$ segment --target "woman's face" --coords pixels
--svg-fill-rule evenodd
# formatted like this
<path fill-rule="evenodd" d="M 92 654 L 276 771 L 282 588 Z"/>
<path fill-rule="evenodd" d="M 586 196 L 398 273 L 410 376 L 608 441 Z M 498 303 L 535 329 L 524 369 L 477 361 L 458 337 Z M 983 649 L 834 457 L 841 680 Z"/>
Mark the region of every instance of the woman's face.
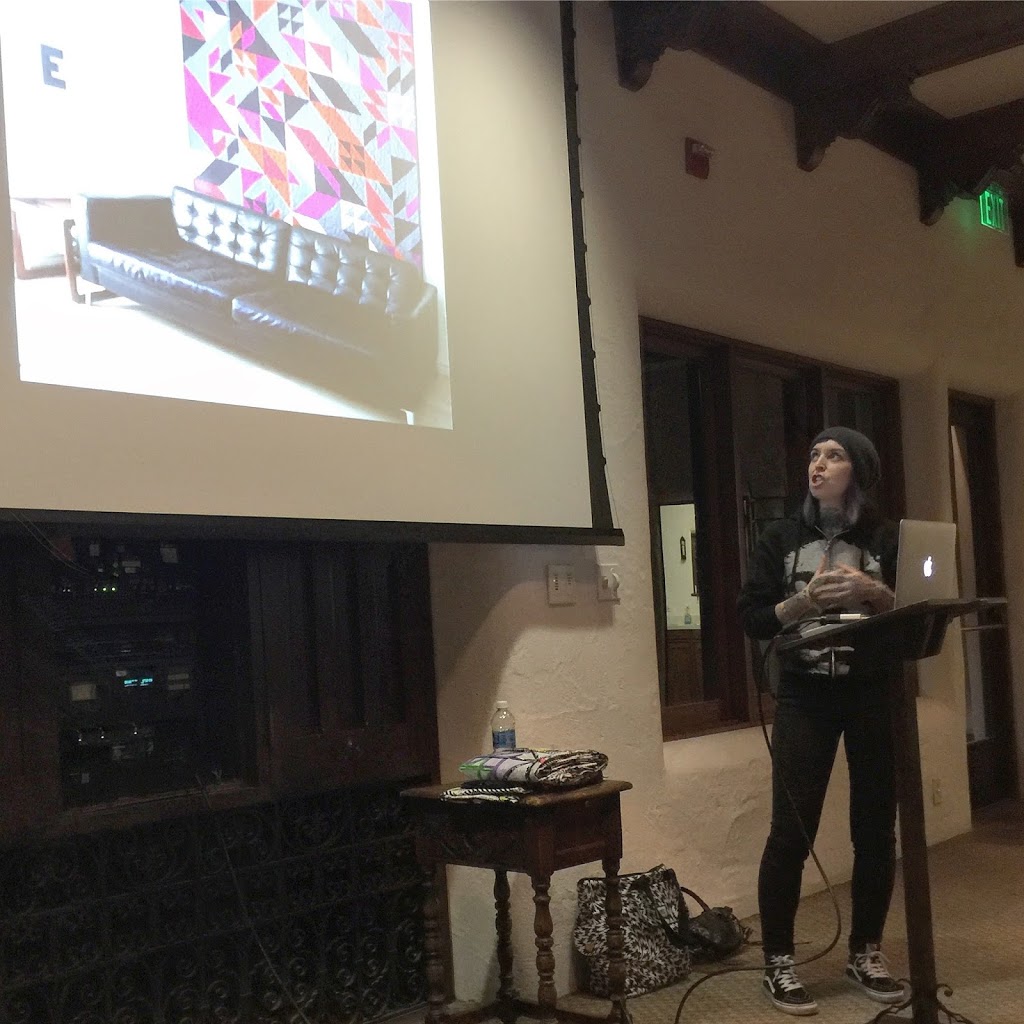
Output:
<path fill-rule="evenodd" d="M 808 480 L 810 493 L 824 507 L 841 507 L 845 493 L 852 479 L 853 467 L 846 450 L 837 442 L 831 439 L 825 439 L 814 446 L 811 451 L 808 469 Z"/>

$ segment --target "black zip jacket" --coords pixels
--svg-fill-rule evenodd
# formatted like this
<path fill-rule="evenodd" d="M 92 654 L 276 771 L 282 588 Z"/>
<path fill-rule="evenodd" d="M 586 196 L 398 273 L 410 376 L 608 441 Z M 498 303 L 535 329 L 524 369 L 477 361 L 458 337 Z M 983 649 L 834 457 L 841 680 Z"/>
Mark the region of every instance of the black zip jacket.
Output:
<path fill-rule="evenodd" d="M 753 639 L 768 640 L 782 629 L 775 613 L 775 605 L 804 588 L 825 556 L 827 565 L 848 564 L 883 582 L 892 589 L 895 585 L 898 530 L 896 525 L 865 509 L 855 524 L 829 542 L 816 525 L 808 525 L 799 512 L 790 518 L 772 522 L 764 529 L 748 565 L 747 579 L 742 588 L 737 604 L 744 632 Z M 871 611 L 865 607 L 833 609 L 839 611 Z"/>

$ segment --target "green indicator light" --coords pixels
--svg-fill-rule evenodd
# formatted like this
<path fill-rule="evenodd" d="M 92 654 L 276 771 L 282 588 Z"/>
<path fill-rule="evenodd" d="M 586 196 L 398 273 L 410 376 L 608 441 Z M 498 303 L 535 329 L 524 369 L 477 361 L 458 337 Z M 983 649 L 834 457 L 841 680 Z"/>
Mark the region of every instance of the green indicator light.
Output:
<path fill-rule="evenodd" d="M 1000 186 L 992 185 L 978 196 L 980 221 L 982 225 L 1003 232 L 1007 231 L 1007 207 L 1005 195 Z"/>

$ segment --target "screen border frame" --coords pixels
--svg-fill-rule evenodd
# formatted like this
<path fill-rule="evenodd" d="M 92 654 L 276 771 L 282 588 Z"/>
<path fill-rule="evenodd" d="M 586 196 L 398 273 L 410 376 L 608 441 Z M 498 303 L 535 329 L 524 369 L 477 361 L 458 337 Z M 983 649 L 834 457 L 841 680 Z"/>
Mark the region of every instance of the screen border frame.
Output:
<path fill-rule="evenodd" d="M 625 545 L 624 532 L 614 524 L 606 476 L 606 462 L 602 441 L 586 261 L 578 121 L 574 10 L 571 0 L 559 0 L 568 170 L 581 361 L 584 418 L 592 521 L 591 527 L 298 518 L 80 510 L 0 508 L 0 535 L 23 531 L 25 523 L 116 532 L 123 529 L 137 535 L 254 539 L 451 542 L 540 545 Z M 11 224 L 11 204 L 7 179 L 3 93 L 0 76 L 0 209 L 3 224 Z M 13 313 L 15 299 L 13 278 L 0 282 L 0 301 Z M 13 230 L 0 231 L 0 243 L 13 268 Z M 4 358 L 17 362 L 15 347 L 4 346 Z"/>

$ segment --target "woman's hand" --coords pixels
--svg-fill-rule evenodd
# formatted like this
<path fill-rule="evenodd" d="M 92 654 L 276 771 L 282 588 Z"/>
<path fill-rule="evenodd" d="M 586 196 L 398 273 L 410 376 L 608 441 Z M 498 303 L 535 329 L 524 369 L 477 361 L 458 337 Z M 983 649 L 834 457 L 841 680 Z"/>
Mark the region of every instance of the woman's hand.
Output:
<path fill-rule="evenodd" d="M 812 591 L 812 586 L 826 571 L 826 560 L 823 556 L 815 573 L 806 586 L 775 606 L 776 616 L 780 624 L 784 627 L 798 621 L 818 615 L 822 612 L 823 608 L 818 602 Z"/>
<path fill-rule="evenodd" d="M 825 610 L 867 604 L 875 613 L 893 608 L 894 596 L 886 585 L 849 565 L 838 564 L 830 569 L 822 571 L 821 567 L 809 583 L 807 588 L 813 601 Z"/>

